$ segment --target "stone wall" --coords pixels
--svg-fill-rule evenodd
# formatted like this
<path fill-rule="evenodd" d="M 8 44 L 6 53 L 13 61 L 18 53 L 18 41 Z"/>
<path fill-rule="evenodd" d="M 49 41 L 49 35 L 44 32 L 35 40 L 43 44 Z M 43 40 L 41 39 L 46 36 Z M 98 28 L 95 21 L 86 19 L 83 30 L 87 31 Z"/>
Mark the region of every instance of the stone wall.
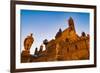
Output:
<path fill-rule="evenodd" d="M 89 39 L 87 38 L 83 39 L 81 39 L 75 42 L 67 42 L 63 41 L 59 43 L 59 48 L 58 49 L 59 51 L 58 56 L 58 60 L 74 60 L 78 59 L 76 60 L 85 59 L 89 59 L 89 44 L 88 46 L 89 42 Z"/>

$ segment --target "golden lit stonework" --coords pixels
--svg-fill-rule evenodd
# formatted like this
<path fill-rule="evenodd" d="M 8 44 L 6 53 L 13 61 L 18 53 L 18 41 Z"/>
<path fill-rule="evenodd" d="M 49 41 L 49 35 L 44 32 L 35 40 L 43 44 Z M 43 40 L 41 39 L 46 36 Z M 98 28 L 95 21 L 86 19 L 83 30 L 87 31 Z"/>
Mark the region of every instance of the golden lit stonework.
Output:
<path fill-rule="evenodd" d="M 29 51 L 34 40 L 32 36 L 27 37 L 24 42 L 24 49 L 26 50 L 22 51 L 21 58 L 21 62 L 41 62 L 45 61 L 43 62 L 50 61 L 62 61 L 66 60 L 64 61 L 71 60 L 82 60 L 89 59 L 89 34 L 86 35 L 85 32 L 82 32 L 81 36 L 78 36 L 78 35 L 75 29 L 74 20 L 72 18 L 71 16 L 68 21 L 68 26 L 70 26 L 63 31 L 60 28 L 59 30 L 55 36 L 55 39 L 53 39 L 49 41 L 46 38 L 43 42 L 43 43 L 45 46 L 45 50 L 43 50 L 43 46 L 41 44 L 39 52 L 36 47 L 35 49 L 35 51 L 34 55 L 30 55 L 30 51 Z"/>

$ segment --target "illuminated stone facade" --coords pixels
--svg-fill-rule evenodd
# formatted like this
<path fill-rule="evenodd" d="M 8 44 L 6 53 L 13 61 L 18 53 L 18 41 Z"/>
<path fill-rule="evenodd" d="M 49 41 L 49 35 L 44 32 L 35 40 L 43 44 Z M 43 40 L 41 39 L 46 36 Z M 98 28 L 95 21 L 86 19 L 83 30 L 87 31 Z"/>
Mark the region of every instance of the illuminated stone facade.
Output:
<path fill-rule="evenodd" d="M 42 45 L 39 52 L 36 47 L 34 55 L 30 55 L 29 58 L 29 60 L 25 60 L 21 59 L 22 62 L 36 62 L 51 61 L 62 61 L 67 60 L 65 61 L 70 60 L 80 60 L 89 59 L 89 34 L 86 35 L 83 31 L 81 36 L 79 36 L 77 35 L 74 25 L 74 20 L 72 18 L 71 16 L 68 21 L 68 26 L 70 27 L 66 28 L 63 32 L 60 28 L 55 37 L 55 39 L 49 40 L 51 41 L 45 40 L 44 42 L 46 49 L 47 50 L 43 50 L 43 49 Z"/>

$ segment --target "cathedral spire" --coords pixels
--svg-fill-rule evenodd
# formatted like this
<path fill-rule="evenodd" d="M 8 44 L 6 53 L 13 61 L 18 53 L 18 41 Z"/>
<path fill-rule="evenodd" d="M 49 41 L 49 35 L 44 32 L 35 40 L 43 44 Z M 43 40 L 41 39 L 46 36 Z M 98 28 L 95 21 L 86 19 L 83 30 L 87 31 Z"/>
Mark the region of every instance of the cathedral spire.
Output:
<path fill-rule="evenodd" d="M 68 24 L 72 31 L 73 29 L 75 33 L 76 31 L 75 30 L 74 21 L 72 17 L 70 17 L 68 21 Z"/>

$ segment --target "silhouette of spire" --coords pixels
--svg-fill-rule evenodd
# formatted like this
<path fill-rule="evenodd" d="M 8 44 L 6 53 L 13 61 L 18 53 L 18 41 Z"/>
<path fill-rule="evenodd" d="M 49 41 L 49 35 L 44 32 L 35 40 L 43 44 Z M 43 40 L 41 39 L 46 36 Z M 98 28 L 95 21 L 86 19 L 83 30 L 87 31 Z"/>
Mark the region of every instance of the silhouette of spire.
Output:
<path fill-rule="evenodd" d="M 38 48 L 36 46 L 35 50 L 34 55 L 38 55 Z"/>

